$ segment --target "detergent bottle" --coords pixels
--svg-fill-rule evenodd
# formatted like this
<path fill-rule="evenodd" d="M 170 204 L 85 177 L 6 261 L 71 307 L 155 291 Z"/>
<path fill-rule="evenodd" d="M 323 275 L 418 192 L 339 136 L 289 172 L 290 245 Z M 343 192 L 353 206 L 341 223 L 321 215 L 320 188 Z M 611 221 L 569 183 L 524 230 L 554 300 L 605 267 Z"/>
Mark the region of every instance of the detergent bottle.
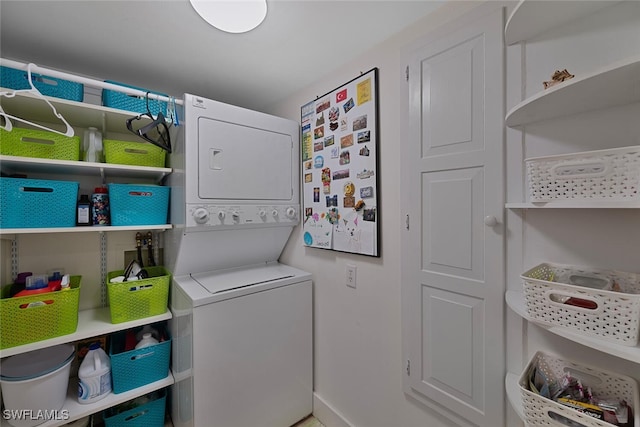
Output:
<path fill-rule="evenodd" d="M 100 346 L 98 342 L 90 345 L 89 350 L 79 368 L 78 375 L 79 382 L 78 391 L 78 400 L 80 404 L 92 403 L 101 399 L 108 395 L 112 391 L 110 358 Z"/>

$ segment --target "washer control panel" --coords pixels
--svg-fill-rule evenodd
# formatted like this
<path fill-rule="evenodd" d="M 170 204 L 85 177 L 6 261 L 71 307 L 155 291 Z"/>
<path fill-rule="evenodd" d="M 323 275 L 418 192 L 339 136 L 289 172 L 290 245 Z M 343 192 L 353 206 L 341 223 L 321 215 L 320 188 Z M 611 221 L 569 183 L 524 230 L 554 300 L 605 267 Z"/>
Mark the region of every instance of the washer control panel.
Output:
<path fill-rule="evenodd" d="M 299 222 L 299 207 L 294 205 L 216 205 L 198 204 L 196 205 L 187 205 L 187 209 L 186 226 L 213 226 L 217 227 L 232 226 L 255 224 L 268 224 L 285 223 L 294 225 Z"/>

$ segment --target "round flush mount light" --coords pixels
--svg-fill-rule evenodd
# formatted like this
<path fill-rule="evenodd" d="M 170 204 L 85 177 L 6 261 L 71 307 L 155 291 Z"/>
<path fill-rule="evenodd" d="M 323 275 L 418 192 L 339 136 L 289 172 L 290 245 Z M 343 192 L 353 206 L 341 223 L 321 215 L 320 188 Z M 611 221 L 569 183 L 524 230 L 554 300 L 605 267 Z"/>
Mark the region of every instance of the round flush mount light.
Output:
<path fill-rule="evenodd" d="M 243 33 L 252 30 L 262 23 L 266 16 L 267 10 L 266 0 L 190 0 L 191 5 L 200 16 L 209 24 L 223 31 L 231 33 Z"/>

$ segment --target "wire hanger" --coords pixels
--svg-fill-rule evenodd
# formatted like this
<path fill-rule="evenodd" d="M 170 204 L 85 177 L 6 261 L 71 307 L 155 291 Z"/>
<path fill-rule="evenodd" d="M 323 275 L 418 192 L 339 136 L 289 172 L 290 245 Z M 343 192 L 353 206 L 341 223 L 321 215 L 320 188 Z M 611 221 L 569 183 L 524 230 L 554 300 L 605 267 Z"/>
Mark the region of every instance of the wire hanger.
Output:
<path fill-rule="evenodd" d="M 33 85 L 32 76 L 31 68 L 36 64 L 29 63 L 27 66 L 27 72 L 30 89 L 22 89 L 10 91 L 0 91 L 0 96 L 4 96 L 8 98 L 12 98 L 19 93 L 31 93 L 35 95 L 46 102 L 52 110 L 54 115 L 64 123 L 67 131 L 63 132 L 35 123 L 34 123 L 22 118 L 7 114 L 0 106 L 0 117 L 4 119 L 5 124 L 1 127 L 9 132 L 13 127 L 11 120 L 19 121 L 43 130 L 70 137 L 74 136 L 75 132 L 71 126 L 44 95 Z"/>

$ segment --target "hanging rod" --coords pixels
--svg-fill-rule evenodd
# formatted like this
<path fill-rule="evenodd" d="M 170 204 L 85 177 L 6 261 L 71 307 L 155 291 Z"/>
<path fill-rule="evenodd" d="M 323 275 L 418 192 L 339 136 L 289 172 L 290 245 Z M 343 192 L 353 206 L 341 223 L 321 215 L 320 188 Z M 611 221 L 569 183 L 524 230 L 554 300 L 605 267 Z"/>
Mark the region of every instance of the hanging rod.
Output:
<path fill-rule="evenodd" d="M 143 97 L 147 97 L 151 99 L 168 102 L 174 101 L 177 105 L 183 105 L 182 99 L 177 99 L 140 90 L 89 78 L 79 76 L 63 72 L 44 68 L 34 64 L 30 67 L 32 72 L 45 75 L 51 77 L 72 81 L 89 86 L 120 92 L 129 95 Z M 27 71 L 28 64 L 2 58 L 0 58 L 0 62 L 4 66 L 25 71 Z"/>

